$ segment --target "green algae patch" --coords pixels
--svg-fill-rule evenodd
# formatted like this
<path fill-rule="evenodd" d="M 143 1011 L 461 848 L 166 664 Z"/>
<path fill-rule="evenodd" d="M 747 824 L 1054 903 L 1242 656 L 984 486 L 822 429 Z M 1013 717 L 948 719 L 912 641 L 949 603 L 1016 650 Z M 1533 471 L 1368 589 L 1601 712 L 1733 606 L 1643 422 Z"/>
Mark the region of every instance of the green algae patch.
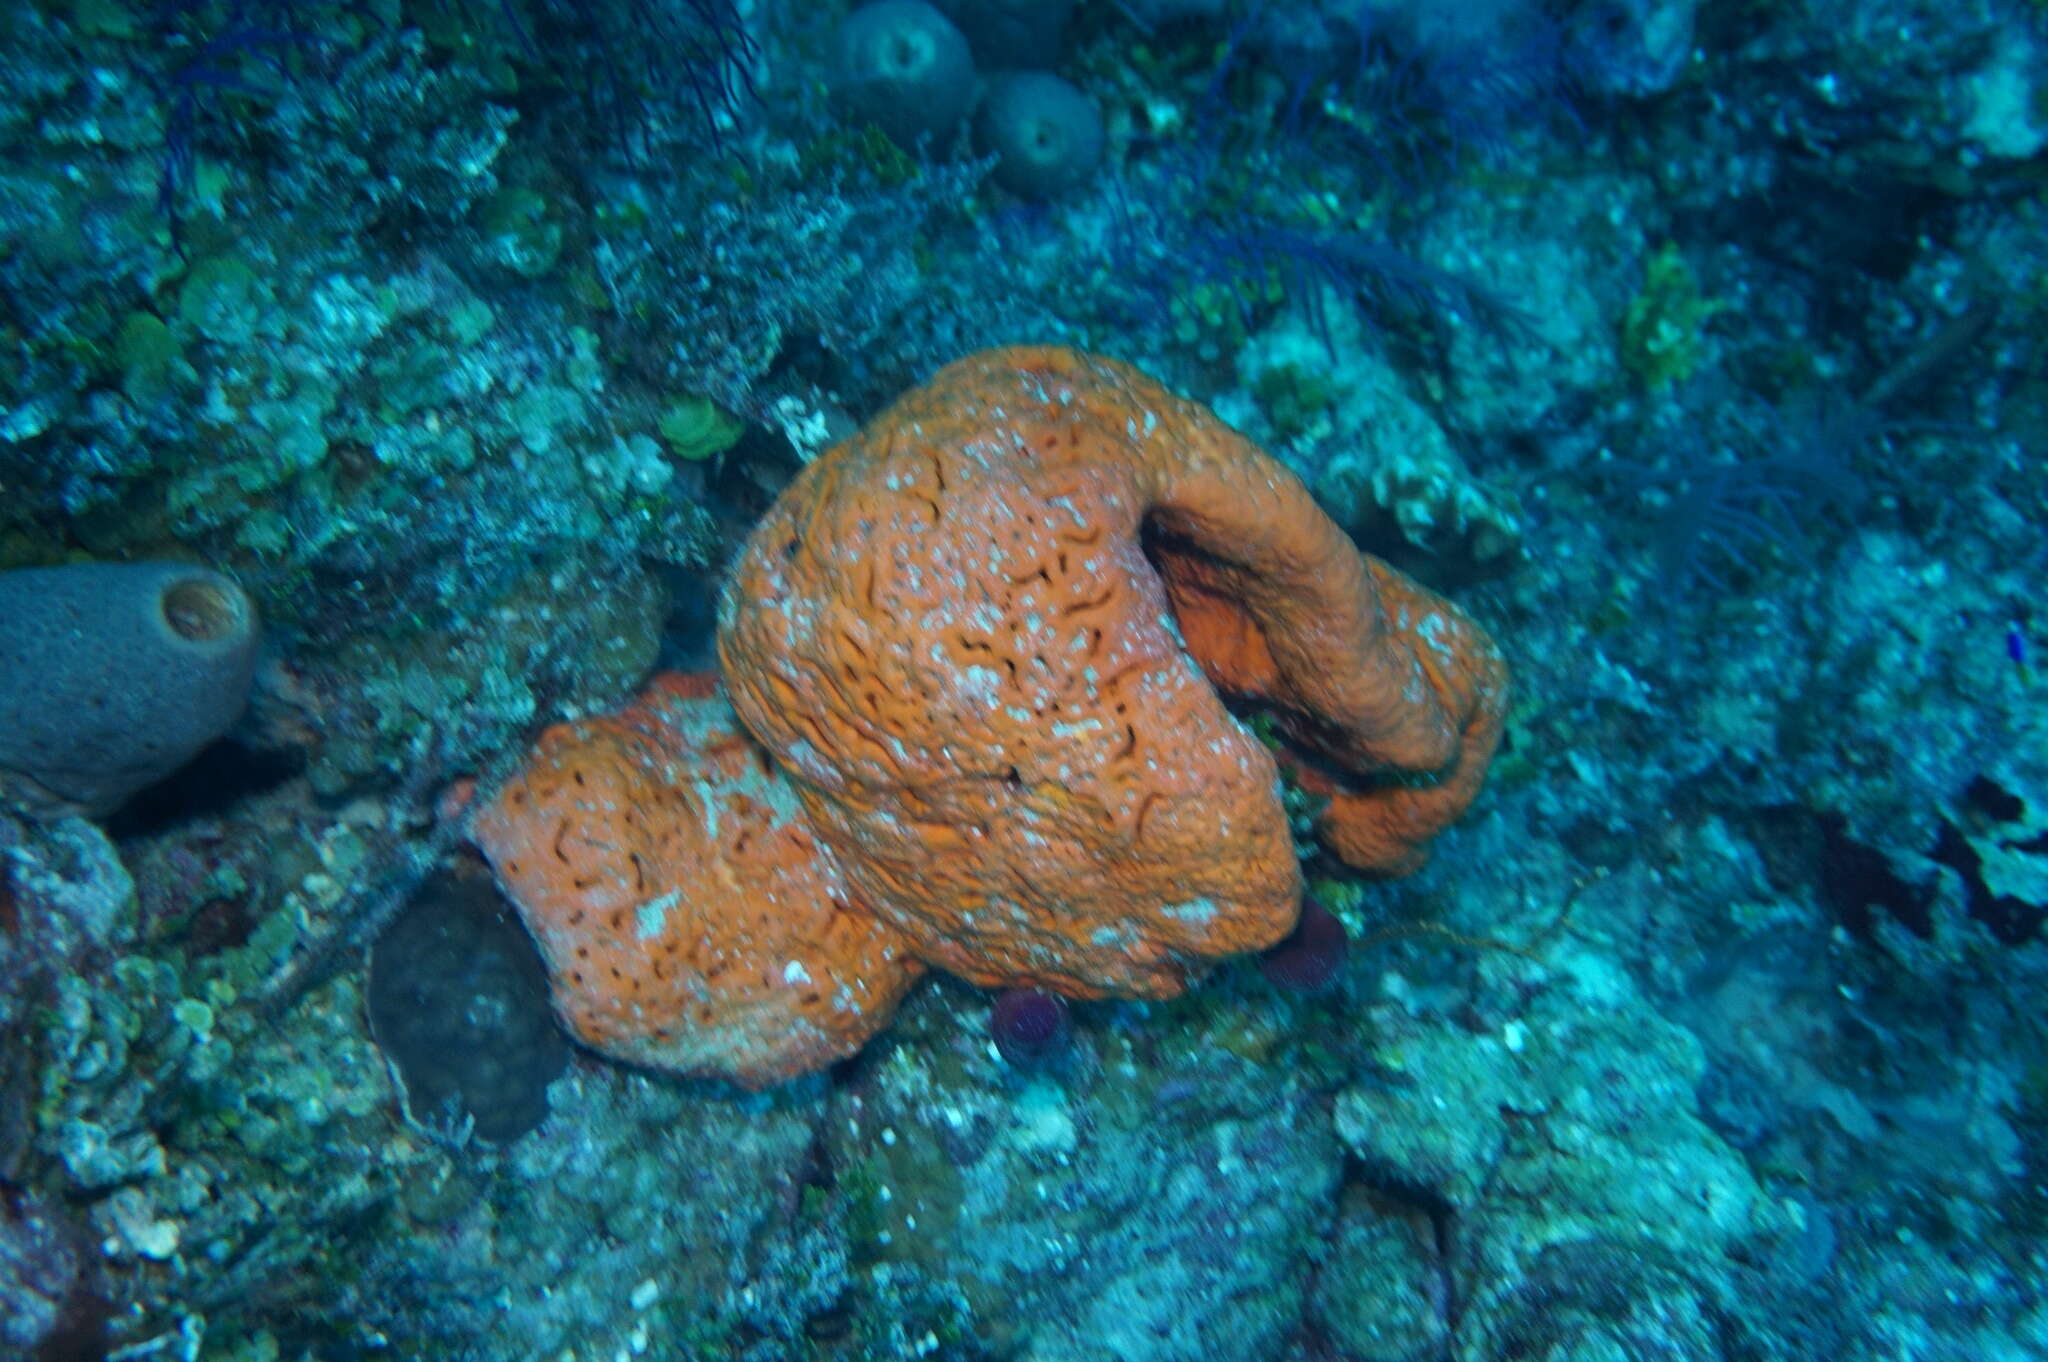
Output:
<path fill-rule="evenodd" d="M 744 423 L 706 398 L 700 396 L 682 399 L 666 407 L 657 418 L 657 428 L 673 456 L 691 462 L 699 462 L 723 453 L 737 443 L 745 430 Z"/>
<path fill-rule="evenodd" d="M 115 338 L 115 359 L 124 392 L 133 400 L 142 401 L 160 396 L 168 388 L 179 353 L 178 344 L 167 324 L 153 313 L 139 311 L 128 314 Z"/>
<path fill-rule="evenodd" d="M 1689 378 L 1699 368 L 1704 350 L 1704 327 L 1709 320 L 1726 308 L 1726 304 L 1703 297 L 1696 275 L 1676 244 L 1668 242 L 1646 260 L 1643 289 L 1629 304 L 1621 324 L 1620 357 L 1624 366 L 1647 390 L 1658 391 Z"/>

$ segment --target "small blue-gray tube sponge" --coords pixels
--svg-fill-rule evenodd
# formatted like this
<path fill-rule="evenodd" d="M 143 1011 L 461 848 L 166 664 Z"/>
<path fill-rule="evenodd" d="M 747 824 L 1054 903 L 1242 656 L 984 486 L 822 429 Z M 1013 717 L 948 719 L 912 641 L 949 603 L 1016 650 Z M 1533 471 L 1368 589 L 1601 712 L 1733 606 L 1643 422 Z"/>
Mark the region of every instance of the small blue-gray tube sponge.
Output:
<path fill-rule="evenodd" d="M 998 183 L 1024 198 L 1046 200 L 1090 179 L 1102 158 L 1104 136 L 1101 116 L 1094 102 L 1070 83 L 1045 71 L 1007 73 L 991 81 L 977 118 L 977 139 L 983 151 L 999 158 L 993 173 Z"/>
<path fill-rule="evenodd" d="M 938 137 L 956 127 L 966 112 L 974 91 L 975 69 L 964 37 L 944 15 L 923 0 L 877 0 L 850 13 L 838 29 L 835 95 L 851 116 L 874 123 L 900 146 L 913 149 L 922 139 Z"/>
<path fill-rule="evenodd" d="M 248 701 L 259 634 L 256 608 L 239 586 L 219 573 L 179 563 L 75 564 L 0 573 L 0 796 L 33 813 L 101 815 L 118 807 L 128 796 L 172 772 L 233 725 Z"/>

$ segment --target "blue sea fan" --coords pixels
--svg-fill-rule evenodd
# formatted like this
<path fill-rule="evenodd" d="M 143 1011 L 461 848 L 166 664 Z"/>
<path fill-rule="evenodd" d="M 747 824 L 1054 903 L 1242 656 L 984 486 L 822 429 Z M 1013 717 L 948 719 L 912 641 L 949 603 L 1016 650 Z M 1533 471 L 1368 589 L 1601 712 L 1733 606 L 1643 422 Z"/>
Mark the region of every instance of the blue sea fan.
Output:
<path fill-rule="evenodd" d="M 1327 309 L 1336 299 L 1352 302 L 1374 323 L 1438 335 L 1455 318 L 1495 333 L 1528 331 L 1531 321 L 1481 282 L 1430 264 L 1402 247 L 1394 235 L 1288 216 L 1289 185 L 1313 179 L 1312 167 L 1355 159 L 1366 142 L 1374 159 L 1414 173 L 1437 151 L 1468 142 L 1489 146 L 1550 77 L 1553 26 L 1499 16 L 1479 28 L 1542 35 L 1492 55 L 1480 52 L 1470 32 L 1447 33 L 1440 22 L 1357 5 L 1345 16 L 1304 24 L 1303 14 L 1264 5 L 1235 20 L 1191 113 L 1189 136 L 1133 163 L 1109 191 L 1112 273 L 1139 314 L 1161 321 L 1176 294 L 1192 285 L 1227 290 L 1248 332 L 1279 290 L 1334 352 Z"/>
<path fill-rule="evenodd" d="M 311 56 L 321 46 L 305 5 L 295 0 L 231 0 L 223 6 L 206 5 L 200 0 L 159 0 L 149 14 L 150 34 L 156 49 L 171 56 L 158 72 L 144 72 L 164 106 L 164 145 L 159 161 L 157 205 L 170 224 L 173 247 L 183 254 L 180 211 L 193 183 L 201 137 L 208 124 L 226 118 L 226 107 L 234 100 L 264 104 L 274 101 L 294 79 L 293 55 Z"/>
<path fill-rule="evenodd" d="M 1409 168 L 1433 158 L 1472 154 L 1491 159 L 1503 154 L 1515 129 L 1560 118 L 1575 121 L 1577 88 L 1564 26 L 1543 6 L 1507 0 L 1451 5 L 1419 0 L 1403 3 L 1370 0 L 1352 5 L 1349 18 L 1356 47 L 1356 64 L 1340 88 L 1348 105 L 1371 115 L 1372 138 L 1361 149 L 1389 165 L 1405 159 Z"/>
<path fill-rule="evenodd" d="M 1333 356 L 1335 352 L 1327 310 L 1330 293 L 1359 303 L 1367 315 L 1385 322 L 1398 320 L 1431 329 L 1454 317 L 1494 330 L 1533 331 L 1533 321 L 1507 301 L 1470 278 L 1434 267 L 1386 240 L 1361 233 L 1249 222 L 1234 226 L 1197 224 L 1188 237 L 1182 259 L 1193 275 L 1232 289 L 1250 327 L 1246 289 L 1266 280 L 1277 280 Z"/>
<path fill-rule="evenodd" d="M 1659 575 L 1665 600 L 1675 603 L 1695 596 L 1703 587 L 1727 593 L 1739 577 L 1772 553 L 1789 554 L 1810 568 L 1818 562 L 1818 529 L 1828 518 L 1851 512 L 1862 500 L 1865 484 L 1856 464 L 1883 439 L 1885 424 L 1866 406 L 1831 388 L 1797 392 L 1778 406 L 1762 427 L 1726 444 L 1703 432 L 1696 448 L 1669 462 L 1647 465 L 1618 461 L 1607 466 L 1606 477 L 1619 494 L 1655 505 Z"/>
<path fill-rule="evenodd" d="M 458 10 L 466 22 L 507 34 L 525 62 L 583 100 L 613 147 L 634 158 L 647 119 L 671 111 L 683 111 L 716 143 L 757 96 L 751 79 L 761 50 L 735 0 L 494 0 L 434 0 Z"/>
<path fill-rule="evenodd" d="M 644 148 L 650 125 L 695 131 L 716 145 L 756 99 L 751 77 L 759 58 L 758 42 L 733 0 L 426 0 L 476 42 L 465 51 L 510 53 L 537 91 L 564 91 L 587 110 L 591 144 L 635 160 Z M 388 31 L 383 7 L 366 0 L 159 0 L 147 16 L 150 43 L 137 48 L 138 65 L 164 104 L 165 141 L 158 181 L 158 202 L 176 238 L 202 143 L 232 141 L 299 86 L 335 78 L 338 61 L 352 50 L 345 36 Z"/>

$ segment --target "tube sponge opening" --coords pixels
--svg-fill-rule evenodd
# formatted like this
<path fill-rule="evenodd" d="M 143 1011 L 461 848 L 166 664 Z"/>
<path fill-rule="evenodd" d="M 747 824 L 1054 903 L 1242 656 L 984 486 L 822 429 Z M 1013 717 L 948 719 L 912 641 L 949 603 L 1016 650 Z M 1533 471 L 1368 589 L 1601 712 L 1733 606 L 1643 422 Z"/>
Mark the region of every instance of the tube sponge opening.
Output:
<path fill-rule="evenodd" d="M 1004 74 L 991 82 L 977 119 L 977 139 L 983 151 L 998 156 L 993 178 L 1010 191 L 1028 199 L 1046 200 L 1090 179 L 1099 165 L 1103 151 L 1104 135 L 1101 115 L 1094 102 L 1069 82 L 1049 73 L 1033 71 Z"/>
<path fill-rule="evenodd" d="M 975 69 L 964 37 L 944 15 L 923 0 L 879 0 L 853 11 L 839 27 L 835 92 L 842 106 L 856 118 L 870 121 L 905 149 L 952 130 L 964 116 L 974 91 Z"/>
<path fill-rule="evenodd" d="M 166 628 L 178 638 L 195 645 L 211 644 L 240 637 L 248 631 L 250 620 L 250 605 L 244 593 L 232 583 L 210 573 L 170 582 L 164 586 L 158 599 L 160 614 Z"/>
<path fill-rule="evenodd" d="M 34 814 L 108 814 L 134 793 L 170 774 L 233 725 L 247 703 L 260 631 L 255 606 L 238 585 L 218 573 L 182 563 L 76 564 L 0 573 L 0 796 Z"/>

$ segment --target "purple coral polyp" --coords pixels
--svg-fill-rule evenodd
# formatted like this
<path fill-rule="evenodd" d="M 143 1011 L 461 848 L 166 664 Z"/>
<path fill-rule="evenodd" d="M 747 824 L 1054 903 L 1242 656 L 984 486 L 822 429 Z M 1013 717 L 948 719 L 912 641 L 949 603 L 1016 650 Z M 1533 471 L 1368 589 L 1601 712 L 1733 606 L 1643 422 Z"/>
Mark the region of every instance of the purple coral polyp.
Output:
<path fill-rule="evenodd" d="M 990 1023 L 991 1034 L 1005 1061 L 1016 1067 L 1031 1067 L 1042 1063 L 1064 1046 L 1068 1030 L 1068 1014 L 1064 999 L 1042 990 L 1017 988 L 1001 992 L 993 1002 Z"/>
<path fill-rule="evenodd" d="M 1292 991 L 1310 993 L 1329 987 L 1348 955 L 1349 935 L 1341 921 L 1315 899 L 1305 899 L 1294 932 L 1260 958 L 1260 971 L 1271 984 Z"/>

